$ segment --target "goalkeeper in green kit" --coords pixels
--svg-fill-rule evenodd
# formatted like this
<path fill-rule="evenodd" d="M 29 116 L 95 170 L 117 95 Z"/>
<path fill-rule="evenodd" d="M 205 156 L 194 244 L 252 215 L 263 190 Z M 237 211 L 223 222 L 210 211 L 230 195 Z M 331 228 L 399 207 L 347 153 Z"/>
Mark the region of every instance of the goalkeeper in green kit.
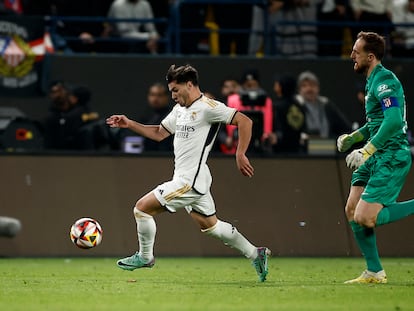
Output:
<path fill-rule="evenodd" d="M 367 263 L 367 269 L 358 277 L 345 282 L 349 284 L 356 283 L 387 283 L 387 277 L 380 260 L 376 243 L 375 227 L 394 222 L 414 214 L 414 200 L 402 202 L 396 202 L 411 166 L 411 155 L 406 132 L 407 127 L 405 111 L 405 99 L 402 85 L 393 72 L 383 67 L 381 61 L 385 52 L 385 39 L 374 32 L 360 32 L 354 44 L 351 56 L 354 63 L 354 71 L 366 75 L 365 100 L 366 124 L 361 128 L 350 134 L 341 135 L 337 141 L 338 151 L 344 152 L 350 149 L 355 143 L 365 142 L 364 148 L 353 150 L 346 158 L 347 166 L 354 170 L 350 191 L 345 210 L 350 225 L 358 245 Z"/>

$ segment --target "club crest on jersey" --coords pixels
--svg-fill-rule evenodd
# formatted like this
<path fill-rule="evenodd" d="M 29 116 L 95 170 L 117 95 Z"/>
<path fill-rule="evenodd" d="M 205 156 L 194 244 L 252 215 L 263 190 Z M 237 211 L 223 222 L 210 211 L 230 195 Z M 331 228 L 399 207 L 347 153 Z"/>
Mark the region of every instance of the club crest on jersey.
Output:
<path fill-rule="evenodd" d="M 191 120 L 194 121 L 195 121 L 197 117 L 197 113 L 194 111 L 193 111 L 190 117 Z"/>
<path fill-rule="evenodd" d="M 381 100 L 382 109 L 384 110 L 387 109 L 391 107 L 399 107 L 398 100 L 394 97 L 388 97 Z"/>

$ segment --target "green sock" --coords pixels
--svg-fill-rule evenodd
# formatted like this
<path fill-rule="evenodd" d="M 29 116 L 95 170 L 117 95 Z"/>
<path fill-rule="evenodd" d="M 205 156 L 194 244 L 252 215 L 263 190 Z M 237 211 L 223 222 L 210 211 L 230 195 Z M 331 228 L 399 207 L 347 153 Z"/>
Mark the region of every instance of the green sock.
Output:
<path fill-rule="evenodd" d="M 414 200 L 410 200 L 408 201 L 394 203 L 385 207 L 378 213 L 377 217 L 376 226 L 379 226 L 397 221 L 406 217 L 414 214 Z"/>
<path fill-rule="evenodd" d="M 358 245 L 366 261 L 368 270 L 373 272 L 377 272 L 383 270 L 380 260 L 377 248 L 376 241 L 376 237 L 375 232 L 373 228 L 368 228 L 361 226 L 354 221 L 349 222 L 353 232 Z"/>

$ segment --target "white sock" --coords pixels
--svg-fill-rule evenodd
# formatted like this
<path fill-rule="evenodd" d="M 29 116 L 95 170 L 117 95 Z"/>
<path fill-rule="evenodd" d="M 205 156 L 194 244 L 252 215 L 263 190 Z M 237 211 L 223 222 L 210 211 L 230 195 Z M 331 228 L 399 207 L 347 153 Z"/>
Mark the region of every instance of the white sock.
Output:
<path fill-rule="evenodd" d="M 139 254 L 141 258 L 148 262 L 152 260 L 154 256 L 153 255 L 153 249 L 155 240 L 156 230 L 156 224 L 152 216 L 141 211 L 134 207 L 134 214 L 136 221 L 137 225 L 137 229 L 139 244 Z"/>
<path fill-rule="evenodd" d="M 202 232 L 219 239 L 224 242 L 224 244 L 236 249 L 248 258 L 252 260 L 257 257 L 257 248 L 253 245 L 240 233 L 238 231 L 235 227 L 228 223 L 220 220 L 212 227 L 201 231 Z"/>

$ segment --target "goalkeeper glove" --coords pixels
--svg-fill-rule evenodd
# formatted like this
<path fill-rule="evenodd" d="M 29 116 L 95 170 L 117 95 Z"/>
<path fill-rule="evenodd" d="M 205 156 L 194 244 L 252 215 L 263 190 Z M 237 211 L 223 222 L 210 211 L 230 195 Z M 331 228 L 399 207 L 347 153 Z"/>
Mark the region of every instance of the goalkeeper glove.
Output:
<path fill-rule="evenodd" d="M 364 138 L 362 134 L 358 131 L 354 131 L 353 133 L 349 134 L 344 134 L 338 137 L 337 142 L 337 148 L 339 152 L 344 152 L 348 150 L 352 145 L 363 140 Z"/>
<path fill-rule="evenodd" d="M 346 163 L 348 167 L 354 170 L 358 168 L 370 157 L 377 151 L 376 147 L 370 142 L 368 142 L 363 148 L 357 149 L 352 151 L 346 158 Z"/>

